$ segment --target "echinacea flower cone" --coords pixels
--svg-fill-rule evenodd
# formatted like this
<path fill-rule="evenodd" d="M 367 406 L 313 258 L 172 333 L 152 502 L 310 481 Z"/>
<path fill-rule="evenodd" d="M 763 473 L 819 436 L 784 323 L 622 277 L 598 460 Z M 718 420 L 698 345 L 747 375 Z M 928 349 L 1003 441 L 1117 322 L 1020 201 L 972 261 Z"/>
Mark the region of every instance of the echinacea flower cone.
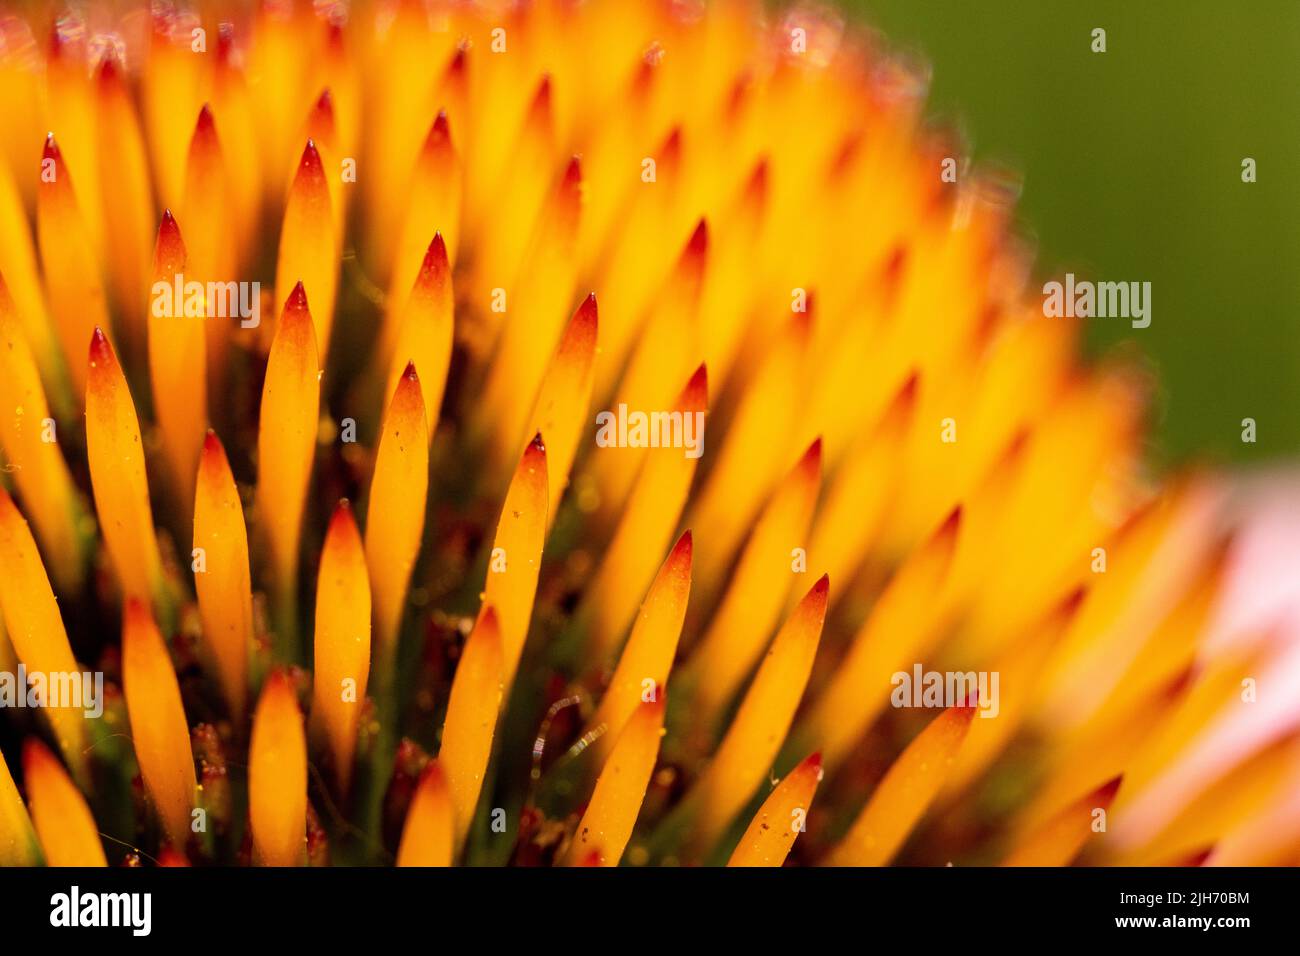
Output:
<path fill-rule="evenodd" d="M 0 864 L 786 865 L 1166 863 L 1300 861 L 1296 697 L 1255 699 L 1297 656 L 1284 640 L 1225 622 L 1221 595 L 1237 551 L 1218 475 L 1148 477 L 1141 469 L 1146 380 L 1128 361 L 1083 362 L 1076 320 L 1046 317 L 1034 296 L 1006 190 L 977 170 L 941 177 L 944 139 L 922 123 L 923 83 L 903 62 L 823 9 L 766 12 L 749 0 L 510 4 L 424 0 L 171 5 L 93 0 L 73 8 L 38 1 L 0 19 L 0 88 L 5 130 L 23 143 L 0 161 L 0 672 L 103 675 L 102 713 L 63 700 L 0 710 Z"/>

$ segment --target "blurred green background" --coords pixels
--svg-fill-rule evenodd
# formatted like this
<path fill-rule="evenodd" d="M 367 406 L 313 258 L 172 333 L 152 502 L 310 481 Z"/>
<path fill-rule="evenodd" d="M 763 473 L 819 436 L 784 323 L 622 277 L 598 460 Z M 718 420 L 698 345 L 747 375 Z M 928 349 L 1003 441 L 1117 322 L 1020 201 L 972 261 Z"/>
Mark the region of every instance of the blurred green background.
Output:
<path fill-rule="evenodd" d="M 1149 356 L 1161 382 L 1153 417 L 1156 462 L 1245 461 L 1291 457 L 1300 451 L 1300 0 L 1089 0 L 844 0 L 852 15 L 883 32 L 894 48 L 920 56 L 932 66 L 931 117 L 962 132 L 975 163 L 1007 164 L 1023 176 L 1019 229 L 1038 244 L 1038 283 L 1070 270 L 1082 279 L 1152 281 L 1151 327 L 1134 331 L 1125 319 L 1087 319 L 1089 348 L 1094 355 L 1130 338 Z M 1259 424 L 1256 444 L 1242 443 L 1240 422 L 1250 416 Z M 1107 52 L 1091 52 L 1092 29 L 1106 29 Z M 1257 161 L 1257 183 L 1241 182 L 1244 157 Z"/>

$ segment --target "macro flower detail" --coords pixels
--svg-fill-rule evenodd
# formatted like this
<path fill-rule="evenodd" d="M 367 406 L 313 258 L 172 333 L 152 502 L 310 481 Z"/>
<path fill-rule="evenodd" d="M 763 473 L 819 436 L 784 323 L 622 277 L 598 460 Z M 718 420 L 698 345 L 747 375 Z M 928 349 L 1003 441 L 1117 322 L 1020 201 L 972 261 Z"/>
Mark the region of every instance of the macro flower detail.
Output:
<path fill-rule="evenodd" d="M 0 674 L 41 675 L 41 692 L 0 685 L 0 865 L 783 866 L 1300 864 L 1298 637 L 1248 586 L 1265 545 L 1222 474 L 1147 472 L 1143 421 L 1152 382 L 1127 356 L 1083 359 L 1079 316 L 1044 314 L 1005 182 L 990 173 L 943 177 L 944 134 L 925 123 L 924 77 L 888 47 L 822 7 L 716 2 L 354 0 L 350 3 L 88 0 L 0 14 Z M 103 676 L 102 715 L 91 713 L 89 672 Z"/>

